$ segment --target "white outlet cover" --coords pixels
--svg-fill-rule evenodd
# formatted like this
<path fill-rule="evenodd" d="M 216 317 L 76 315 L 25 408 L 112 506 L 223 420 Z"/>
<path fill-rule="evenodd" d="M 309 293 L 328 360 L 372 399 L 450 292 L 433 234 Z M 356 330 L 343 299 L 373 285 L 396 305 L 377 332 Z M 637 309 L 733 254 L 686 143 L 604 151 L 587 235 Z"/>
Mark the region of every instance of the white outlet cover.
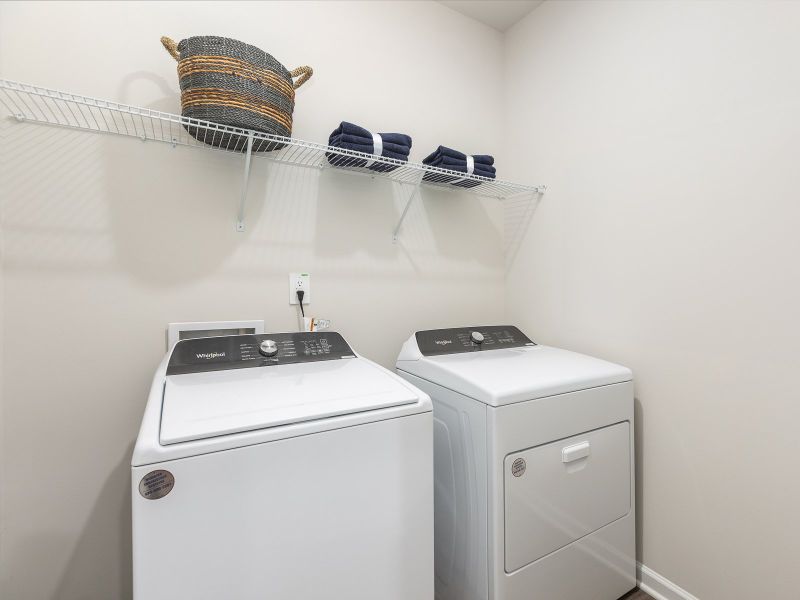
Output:
<path fill-rule="evenodd" d="M 303 306 L 310 304 L 311 300 L 311 282 L 309 273 L 303 273 L 298 272 L 289 274 L 289 305 L 295 305 L 299 304 L 296 293 L 299 289 L 305 292 L 303 302 Z"/>

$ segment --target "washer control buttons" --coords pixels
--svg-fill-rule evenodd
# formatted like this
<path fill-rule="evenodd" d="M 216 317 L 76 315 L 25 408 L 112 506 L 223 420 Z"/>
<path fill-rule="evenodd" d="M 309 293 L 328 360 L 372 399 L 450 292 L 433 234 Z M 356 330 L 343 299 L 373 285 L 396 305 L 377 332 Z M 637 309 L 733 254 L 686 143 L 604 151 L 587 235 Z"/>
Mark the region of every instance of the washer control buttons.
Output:
<path fill-rule="evenodd" d="M 470 338 L 472 342 L 478 345 L 482 344 L 484 342 L 484 338 L 483 334 L 478 331 L 472 331 L 470 335 Z"/>
<path fill-rule="evenodd" d="M 267 357 L 272 357 L 276 356 L 278 352 L 278 348 L 276 342 L 273 340 L 268 339 L 261 342 L 259 346 L 259 352 L 263 355 Z"/>

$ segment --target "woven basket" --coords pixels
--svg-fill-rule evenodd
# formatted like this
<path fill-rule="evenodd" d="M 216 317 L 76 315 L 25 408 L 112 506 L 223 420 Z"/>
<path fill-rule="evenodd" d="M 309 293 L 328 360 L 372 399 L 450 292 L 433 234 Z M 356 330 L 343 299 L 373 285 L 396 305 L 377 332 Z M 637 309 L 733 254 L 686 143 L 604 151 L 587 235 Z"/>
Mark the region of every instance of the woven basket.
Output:
<path fill-rule="evenodd" d="M 211 36 L 189 37 L 177 44 L 169 37 L 162 37 L 161 42 L 178 64 L 178 72 L 181 95 L 182 116 L 284 137 L 291 137 L 295 90 L 305 83 L 314 72 L 309 66 L 303 66 L 289 71 L 271 55 L 255 47 L 233 39 Z M 212 129 L 184 124 L 187 131 L 195 138 L 210 145 L 237 151 L 246 151 L 248 138 L 244 135 L 216 132 Z M 254 139 L 253 151 L 260 152 L 276 150 L 286 146 L 278 142 Z"/>

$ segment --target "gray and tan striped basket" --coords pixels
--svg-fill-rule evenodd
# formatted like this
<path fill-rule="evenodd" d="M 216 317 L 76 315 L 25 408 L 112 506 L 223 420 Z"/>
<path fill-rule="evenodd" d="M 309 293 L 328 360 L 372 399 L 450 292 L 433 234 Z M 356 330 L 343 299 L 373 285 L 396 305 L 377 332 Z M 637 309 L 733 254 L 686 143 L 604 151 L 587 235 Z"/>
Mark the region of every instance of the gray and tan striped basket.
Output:
<path fill-rule="evenodd" d="M 306 65 L 290 71 L 272 56 L 258 48 L 233 39 L 213 36 L 194 36 L 177 43 L 167 37 L 160 38 L 163 46 L 178 63 L 178 72 L 181 95 L 182 116 L 284 137 L 291 137 L 295 91 L 311 77 L 313 70 Z M 210 145 L 243 152 L 247 147 L 247 136 L 239 135 L 186 124 L 185 128 L 193 137 Z M 261 152 L 280 149 L 285 146 L 277 142 L 255 139 L 252 151 Z"/>

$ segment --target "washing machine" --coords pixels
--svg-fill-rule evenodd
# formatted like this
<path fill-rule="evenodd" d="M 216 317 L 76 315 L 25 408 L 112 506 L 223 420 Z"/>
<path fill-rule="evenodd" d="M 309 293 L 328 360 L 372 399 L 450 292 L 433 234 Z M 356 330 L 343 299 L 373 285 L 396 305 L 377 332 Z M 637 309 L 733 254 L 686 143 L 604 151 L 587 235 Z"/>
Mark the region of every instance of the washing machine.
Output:
<path fill-rule="evenodd" d="M 395 366 L 402 377 L 431 396 L 434 408 L 435 536 L 435 594 L 437 600 L 615 600 L 635 587 L 634 435 L 632 371 L 602 360 L 556 348 L 538 345 L 514 326 L 481 326 L 416 332 L 403 346 Z"/>
<path fill-rule="evenodd" d="M 358 355 L 337 332 L 220 336 L 179 341 L 156 371 L 132 460 L 133 578 L 135 600 L 218 600 L 222 598 L 241 600 L 433 600 L 433 523 L 432 418 L 430 397 L 391 372 Z"/>

